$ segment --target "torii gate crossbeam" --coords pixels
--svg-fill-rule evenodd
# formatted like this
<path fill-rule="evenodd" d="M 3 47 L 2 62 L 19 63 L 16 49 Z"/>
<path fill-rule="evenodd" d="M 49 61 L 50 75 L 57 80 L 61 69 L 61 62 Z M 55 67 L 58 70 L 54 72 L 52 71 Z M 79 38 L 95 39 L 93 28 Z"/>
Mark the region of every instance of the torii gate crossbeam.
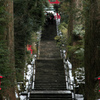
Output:
<path fill-rule="evenodd" d="M 48 0 L 50 4 L 58 4 L 61 3 L 57 0 L 53 2 L 49 0 Z"/>

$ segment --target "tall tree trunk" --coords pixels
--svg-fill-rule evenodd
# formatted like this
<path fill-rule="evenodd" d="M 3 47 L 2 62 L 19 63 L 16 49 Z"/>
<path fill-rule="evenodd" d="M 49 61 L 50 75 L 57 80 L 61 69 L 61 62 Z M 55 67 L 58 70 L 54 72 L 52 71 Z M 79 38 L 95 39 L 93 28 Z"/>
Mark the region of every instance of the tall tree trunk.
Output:
<path fill-rule="evenodd" d="M 27 39 L 26 34 L 28 34 L 28 30 L 27 26 L 28 28 L 27 24 L 30 25 L 28 24 L 29 20 L 27 10 L 28 2 L 30 1 L 26 0 L 21 1 L 23 2 L 16 2 L 15 0 L 14 5 L 14 12 L 15 16 L 14 20 L 15 18 L 14 23 L 14 31 L 15 43 L 14 41 L 15 45 L 15 68 L 17 69 L 16 72 L 16 78 L 17 82 L 22 82 L 24 78 L 23 79 L 24 74 L 25 60 L 25 51 L 26 43 Z M 19 10 L 20 9 L 22 10 Z"/>
<path fill-rule="evenodd" d="M 7 35 L 7 41 L 9 42 L 7 42 L 9 53 L 9 60 L 10 66 L 13 71 L 12 75 L 8 77 L 10 78 L 9 79 L 11 82 L 11 87 L 10 85 L 9 89 L 6 90 L 6 94 L 10 100 L 16 100 L 15 95 L 15 88 L 14 83 L 15 85 L 14 81 L 15 83 L 15 72 L 14 74 L 15 70 L 15 64 L 14 49 L 14 27 L 13 12 L 13 0 L 6 0 L 5 2 L 6 10 L 8 14 L 7 16 L 8 20 L 6 33 Z"/>
<path fill-rule="evenodd" d="M 73 12 L 74 14 L 73 10 L 74 8 L 74 4 L 75 0 L 71 0 L 70 3 L 70 12 L 69 17 L 68 30 L 68 36 L 70 39 L 72 45 L 73 38 L 73 34 L 72 36 L 73 30 Z"/>
<path fill-rule="evenodd" d="M 85 28 L 86 26 L 85 42 L 85 74 L 86 72 L 85 77 L 85 100 L 95 100 L 96 96 L 94 91 L 95 89 L 95 85 L 96 83 L 95 78 L 100 75 L 99 68 L 100 70 L 100 47 L 99 49 L 100 45 L 100 15 L 99 11 L 100 11 L 98 6 L 98 2 L 100 1 L 96 0 L 86 0 L 87 3 L 85 3 L 90 5 L 85 5 L 85 7 L 90 8 L 86 10 L 86 16 L 85 14 L 86 19 L 86 23 Z"/>

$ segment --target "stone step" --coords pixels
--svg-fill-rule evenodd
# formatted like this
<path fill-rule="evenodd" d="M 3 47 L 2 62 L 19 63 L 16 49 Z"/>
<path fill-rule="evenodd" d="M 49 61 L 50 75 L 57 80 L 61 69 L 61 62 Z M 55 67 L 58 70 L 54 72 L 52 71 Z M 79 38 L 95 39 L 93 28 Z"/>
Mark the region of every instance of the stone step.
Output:
<path fill-rule="evenodd" d="M 38 73 L 43 74 L 41 75 L 45 74 L 49 75 L 51 74 L 55 75 L 58 74 L 60 77 L 60 75 L 64 75 L 64 69 L 57 69 L 53 68 L 55 69 L 45 68 L 41 69 L 43 68 L 37 68 L 36 71 Z M 55 72 L 56 73 L 51 73 L 51 72 Z M 40 71 L 42 72 L 39 72 Z M 45 73 L 44 74 L 44 72 L 45 72 Z"/>
<path fill-rule="evenodd" d="M 64 79 L 63 81 L 57 80 L 43 80 L 45 81 L 40 80 L 36 80 L 35 83 L 36 84 L 65 84 L 65 83 Z M 41 83 L 41 81 L 42 81 L 42 82 Z"/>
<path fill-rule="evenodd" d="M 66 77 L 61 76 L 63 77 L 59 76 L 61 77 L 55 76 L 52 77 L 48 76 L 44 77 L 39 76 L 38 79 L 36 75 L 36 82 L 38 80 L 42 81 L 46 81 L 46 80 L 50 81 L 51 79 L 51 82 L 56 82 L 60 81 L 64 82 L 66 80 L 64 78 Z M 58 79 L 61 78 L 63 79 Z"/>
<path fill-rule="evenodd" d="M 53 68 L 55 67 L 51 68 L 51 69 L 46 67 L 44 68 L 40 67 L 42 68 L 37 68 L 36 70 L 37 72 L 41 71 L 41 74 L 43 70 L 43 72 L 46 71 L 44 72 L 49 72 L 48 74 L 52 73 L 51 72 L 52 70 L 52 72 L 54 71 L 56 72 L 52 74 L 60 73 L 58 74 L 63 74 L 64 73 L 64 69 L 63 68 L 59 68 L 59 70 L 57 67 Z M 48 67 L 49 67 L 49 66 L 48 65 Z"/>
<path fill-rule="evenodd" d="M 62 77 L 64 77 L 65 73 L 64 72 L 62 73 L 56 71 L 55 73 L 53 69 L 53 71 L 50 71 L 50 74 L 47 69 L 47 71 L 45 70 L 39 73 L 39 69 L 37 73 L 36 72 L 36 77 L 38 77 L 43 78 L 44 76 L 44 78 L 49 77 L 53 78 L 52 77 L 52 76 L 55 77 L 59 77 L 57 78 Z M 40 69 L 40 71 L 41 71 L 41 70 Z M 51 73 L 52 72 L 54 73 Z"/>
<path fill-rule="evenodd" d="M 61 61 L 63 59 L 59 58 L 48 58 L 46 59 L 42 58 L 38 58 L 37 61 L 42 61 L 40 60 L 45 61 L 43 60 L 50 61 Z"/>
<path fill-rule="evenodd" d="M 48 88 L 52 87 L 56 87 L 54 88 L 58 87 L 62 87 L 66 88 L 66 86 L 61 84 L 62 85 L 58 84 L 39 84 L 34 86 L 36 87 L 34 88 L 41 87 L 46 87 L 44 88 L 50 87 Z"/>
<path fill-rule="evenodd" d="M 59 49 L 56 45 L 55 41 L 41 41 L 40 46 L 40 58 L 61 58 L 60 54 L 60 50 Z"/>
<path fill-rule="evenodd" d="M 40 79 L 38 79 L 35 81 L 35 84 L 37 85 L 37 84 L 44 84 L 45 83 L 45 84 L 54 83 L 55 85 L 60 84 L 63 85 L 65 83 L 65 80 L 62 80 L 60 79 L 60 80 L 54 80 L 53 78 L 52 80 L 46 79 L 45 80 L 40 80 Z M 40 83 L 38 81 L 44 81 L 42 83 Z M 46 83 L 45 82 L 46 82 Z"/>
<path fill-rule="evenodd" d="M 36 83 L 45 84 L 55 84 L 55 83 L 59 84 L 63 83 L 61 84 L 65 84 L 65 82 L 60 81 L 56 82 L 58 81 L 51 82 L 47 80 L 45 81 L 36 80 L 38 81 L 35 81 L 35 85 Z M 60 83 L 58 83 L 58 82 L 59 82 Z"/>
<path fill-rule="evenodd" d="M 35 90 L 66 90 L 65 87 L 37 87 L 35 88 L 33 89 Z"/>
<path fill-rule="evenodd" d="M 35 81 L 35 84 L 42 85 L 40 84 L 45 85 L 53 85 L 57 84 L 58 85 L 65 85 L 65 82 L 59 82 L 61 81 L 57 82 L 58 81 L 52 82 L 46 81 L 42 81 L 38 80 L 40 81 Z"/>
<path fill-rule="evenodd" d="M 55 88 L 52 87 L 52 88 L 47 87 L 49 88 L 35 88 L 32 90 L 36 90 L 40 91 L 41 89 L 41 91 L 45 90 L 48 91 L 46 90 L 51 91 L 62 90 L 66 90 L 66 88 L 65 87 L 61 88 L 60 87 L 58 88 L 53 87 Z"/>
<path fill-rule="evenodd" d="M 63 80 L 63 78 L 66 78 L 63 75 L 58 76 L 58 75 L 51 75 L 51 76 L 50 75 L 41 75 L 41 74 L 40 75 L 36 75 L 36 77 L 38 77 L 38 79 L 42 79 L 42 80 L 49 79 L 49 80 L 52 79 L 52 80 L 59 80 L 59 78 L 62 78 L 61 80 Z M 54 79 L 55 77 L 56 79 Z M 53 77 L 52 77 L 53 76 Z"/>
<path fill-rule="evenodd" d="M 36 77 L 38 77 L 38 78 L 43 80 L 43 79 L 47 79 L 48 78 L 48 79 L 54 79 L 55 80 L 54 77 L 57 79 L 62 78 L 62 79 L 66 77 L 64 76 L 65 74 L 62 74 L 62 75 L 51 75 L 51 74 L 48 74 L 48 75 L 42 75 L 41 73 L 40 75 L 36 75 Z M 51 76 L 50 75 L 51 75 Z M 53 76 L 53 77 L 52 77 Z"/>
<path fill-rule="evenodd" d="M 51 65 L 48 65 L 46 64 L 46 66 L 37 67 L 36 71 L 38 72 L 38 70 L 45 71 L 45 72 L 50 72 L 48 70 L 50 70 L 50 71 L 55 71 L 56 73 L 53 73 L 53 74 L 59 73 L 60 74 L 61 73 L 62 74 L 64 72 L 64 68 L 61 67 L 60 69 L 59 66 L 51 66 Z M 47 67 L 47 66 L 49 66 Z M 49 67 L 49 68 L 48 68 Z M 38 70 L 37 69 L 38 69 Z M 63 71 L 62 71 L 63 70 Z M 49 74 L 50 74 L 50 73 Z"/>
<path fill-rule="evenodd" d="M 59 63 L 63 64 L 63 63 L 62 59 L 52 58 L 48 59 L 37 59 L 36 62 L 45 64 L 45 63 L 49 64 L 48 63 L 54 64 L 52 63 L 56 63 L 58 66 Z"/>
<path fill-rule="evenodd" d="M 60 79 L 56 77 L 52 78 L 44 78 L 42 79 L 38 77 L 36 77 L 35 82 L 38 83 L 39 83 L 39 80 L 41 83 L 41 80 L 43 84 L 43 82 L 52 83 L 65 83 L 65 79 L 64 78 Z"/>
<path fill-rule="evenodd" d="M 39 87 L 50 87 L 48 88 L 52 87 L 56 87 L 54 88 L 60 87 L 64 87 L 65 89 L 65 86 L 59 85 L 53 85 L 55 86 L 49 85 L 44 84 L 46 85 L 40 85 L 42 84 L 38 85 L 34 88 Z"/>
<path fill-rule="evenodd" d="M 48 48 L 48 51 L 46 51 L 46 49 L 44 49 L 40 51 L 41 55 L 43 55 L 43 54 L 54 54 L 54 55 L 59 56 L 60 54 L 59 53 L 60 53 L 60 50 L 57 47 L 55 47 L 53 49 L 50 46 L 46 48 Z M 45 51 L 45 52 L 44 51 Z M 55 53 L 55 54 L 54 53 Z"/>
<path fill-rule="evenodd" d="M 68 99 L 64 98 L 31 98 L 28 100 L 72 100 L 72 98 L 66 98 Z"/>
<path fill-rule="evenodd" d="M 35 84 L 34 88 L 39 90 L 39 89 L 43 90 L 41 89 L 46 90 L 57 90 L 61 89 L 62 90 L 66 89 L 65 78 L 64 68 L 63 64 L 63 60 L 61 59 L 48 59 L 46 60 L 42 59 L 38 59 L 36 62 L 36 75 Z M 51 83 L 53 84 L 50 84 Z"/>
<path fill-rule="evenodd" d="M 35 87 L 56 87 L 54 88 L 59 87 L 64 87 L 65 89 L 65 86 L 61 85 L 57 85 L 59 84 L 52 86 L 51 84 L 47 85 L 49 84 L 45 85 L 47 84 L 44 85 L 40 84 Z"/>
<path fill-rule="evenodd" d="M 30 98 L 31 97 L 32 98 L 36 98 L 38 95 L 40 99 L 41 96 L 41 99 L 45 97 L 52 98 L 59 98 L 57 97 L 62 98 L 71 98 L 73 96 L 70 94 L 39 94 L 35 95 L 37 94 L 33 95 L 31 94 Z"/>
<path fill-rule="evenodd" d="M 30 94 L 30 99 L 28 100 L 72 100 L 72 95 L 70 91 L 61 91 L 57 90 L 59 91 L 32 91 Z"/>
<path fill-rule="evenodd" d="M 56 22 L 54 20 L 54 23 L 49 25 L 50 26 L 44 27 L 44 30 L 42 30 L 42 34 L 43 33 L 41 37 L 41 39 L 44 41 L 45 40 L 49 41 L 47 40 L 54 40 L 54 38 L 57 34 L 56 27 Z"/>

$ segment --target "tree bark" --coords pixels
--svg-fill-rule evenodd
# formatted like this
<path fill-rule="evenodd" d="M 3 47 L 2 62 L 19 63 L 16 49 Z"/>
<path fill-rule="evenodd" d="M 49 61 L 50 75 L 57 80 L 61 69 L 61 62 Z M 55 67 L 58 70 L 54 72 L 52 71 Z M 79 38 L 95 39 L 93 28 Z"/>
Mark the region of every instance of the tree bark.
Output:
<path fill-rule="evenodd" d="M 71 0 L 70 3 L 70 10 L 69 17 L 68 30 L 68 36 L 70 40 L 70 41 L 72 45 L 73 39 L 73 33 L 72 35 L 73 31 L 73 23 L 74 19 L 73 18 L 73 13 L 75 12 L 73 12 L 75 1 L 76 0 Z"/>
<path fill-rule="evenodd" d="M 10 85 L 9 89 L 7 89 L 5 95 L 7 95 L 10 100 L 16 100 L 15 93 L 15 85 L 14 87 L 15 83 L 15 64 L 14 49 L 14 26 L 13 11 L 13 0 L 6 0 L 5 3 L 6 10 L 8 14 L 7 15 L 8 20 L 7 24 L 7 28 L 6 32 L 7 36 L 7 44 L 9 52 L 9 58 L 10 68 L 12 69 L 13 73 L 12 73 L 10 77 L 9 75 L 9 79 L 11 83 L 11 87 Z"/>
<path fill-rule="evenodd" d="M 98 5 L 98 0 L 86 0 L 86 2 L 90 5 L 85 6 L 89 8 L 89 9 L 86 10 L 86 16 L 85 14 L 86 20 L 86 22 L 85 29 L 86 27 L 85 31 L 86 29 L 85 40 L 85 100 L 94 100 L 96 99 L 96 95 L 94 89 L 95 91 L 95 85 L 96 83 L 95 78 L 100 75 L 99 69 L 100 67 L 100 48 L 99 50 L 100 42 L 100 15 L 99 11 L 100 11 L 98 8 L 99 8 Z"/>

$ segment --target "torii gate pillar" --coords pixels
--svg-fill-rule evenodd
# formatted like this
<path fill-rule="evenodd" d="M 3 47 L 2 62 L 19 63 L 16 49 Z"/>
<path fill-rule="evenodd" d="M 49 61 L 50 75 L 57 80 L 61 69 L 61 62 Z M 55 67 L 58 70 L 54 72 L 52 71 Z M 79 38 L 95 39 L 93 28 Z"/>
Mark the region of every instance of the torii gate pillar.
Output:
<path fill-rule="evenodd" d="M 4 76 L 0 76 L 0 87 L 1 85 L 1 80 L 3 77 Z M 0 89 L 1 91 L 1 87 Z"/>

